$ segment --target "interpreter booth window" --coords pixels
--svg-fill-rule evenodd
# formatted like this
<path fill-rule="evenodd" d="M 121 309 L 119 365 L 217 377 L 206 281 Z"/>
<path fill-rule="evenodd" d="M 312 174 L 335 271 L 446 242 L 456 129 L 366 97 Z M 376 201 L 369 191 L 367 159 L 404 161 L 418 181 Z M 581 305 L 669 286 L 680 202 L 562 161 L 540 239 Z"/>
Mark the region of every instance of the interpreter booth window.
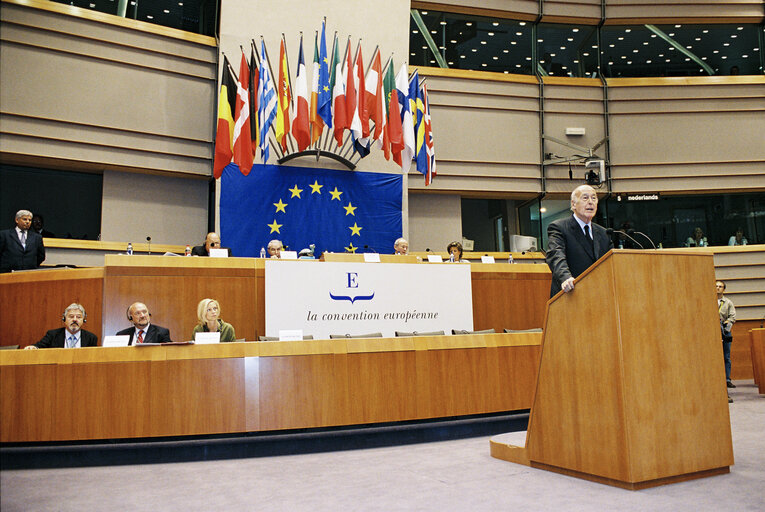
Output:
<path fill-rule="evenodd" d="M 44 237 L 96 240 L 100 237 L 102 196 L 102 174 L 84 173 L 26 167 L 2 165 L 0 169 L 0 228 L 6 229 L 14 226 L 15 213 L 19 210 L 28 210 L 41 218 Z"/>
<path fill-rule="evenodd" d="M 629 195 L 617 195 L 602 202 L 601 206 L 606 206 L 609 227 L 626 231 L 631 229 L 647 235 L 652 242 L 663 247 L 675 247 L 694 246 L 697 242 L 689 242 L 695 238 L 696 231 L 700 229 L 701 239 L 708 246 L 736 245 L 737 235 L 739 231 L 738 244 L 743 244 L 745 239 L 747 245 L 765 242 L 765 201 L 760 194 L 739 194 L 672 196 L 665 197 L 657 194 L 636 194 L 639 200 L 631 200 Z M 640 245 L 650 246 L 650 242 L 639 234 L 633 236 Z M 643 196 L 657 199 L 642 200 Z"/>
<path fill-rule="evenodd" d="M 409 65 L 498 72 L 502 73 L 529 74 L 535 73 L 532 60 L 532 22 L 485 17 L 435 11 L 411 9 Z"/>
<path fill-rule="evenodd" d="M 210 36 L 215 36 L 217 32 L 218 18 L 220 0 L 51 0 L 55 2 L 135 20 L 155 24 L 180 30 Z"/>
<path fill-rule="evenodd" d="M 540 23 L 537 28 L 537 72 L 542 76 L 598 77 L 598 32 L 595 26 Z"/>
<path fill-rule="evenodd" d="M 682 24 L 660 25 L 645 24 L 643 25 L 621 26 L 606 25 L 602 27 L 601 42 L 603 75 L 609 77 L 703 76 L 720 75 L 749 75 L 762 73 L 762 47 L 758 34 L 761 28 L 754 24 L 710 24 L 696 25 Z"/>

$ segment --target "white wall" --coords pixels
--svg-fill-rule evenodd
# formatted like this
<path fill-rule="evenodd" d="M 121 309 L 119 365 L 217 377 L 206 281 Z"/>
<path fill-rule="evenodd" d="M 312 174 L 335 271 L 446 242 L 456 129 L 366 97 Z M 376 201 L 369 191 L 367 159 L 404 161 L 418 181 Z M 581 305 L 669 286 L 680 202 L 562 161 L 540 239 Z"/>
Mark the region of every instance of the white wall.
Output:
<path fill-rule="evenodd" d="M 428 248 L 437 252 L 445 252 L 448 244 L 452 241 L 461 239 L 461 197 L 456 195 L 437 195 L 409 194 L 409 233 L 410 251 L 423 251 Z"/>
<path fill-rule="evenodd" d="M 102 230 L 102 241 L 118 241 L 145 242 L 147 236 L 151 236 L 152 243 L 167 244 L 186 244 L 197 245 L 203 241 L 207 231 L 208 181 L 200 179 L 176 178 L 130 173 L 104 171 L 103 179 Z"/>

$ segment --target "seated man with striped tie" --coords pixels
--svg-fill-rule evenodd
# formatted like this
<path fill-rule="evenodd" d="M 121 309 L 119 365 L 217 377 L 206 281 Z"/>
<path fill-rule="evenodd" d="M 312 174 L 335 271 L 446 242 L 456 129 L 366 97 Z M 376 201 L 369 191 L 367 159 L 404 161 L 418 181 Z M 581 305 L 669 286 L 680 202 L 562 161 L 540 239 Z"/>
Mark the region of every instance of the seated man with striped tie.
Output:
<path fill-rule="evenodd" d="M 51 348 L 69 348 L 92 347 L 98 346 L 98 339 L 96 335 L 83 329 L 82 326 L 85 322 L 87 317 L 84 307 L 76 303 L 72 303 L 65 310 L 62 316 L 62 320 L 65 326 L 57 329 L 49 330 L 43 338 L 38 342 L 32 345 L 26 346 L 25 349 Z"/>
<path fill-rule="evenodd" d="M 119 331 L 116 335 L 130 335 L 128 345 L 147 343 L 164 343 L 171 342 L 170 334 L 168 329 L 157 325 L 150 324 L 151 314 L 145 304 L 138 302 L 131 304 L 127 311 L 127 319 L 133 323 L 133 327 Z"/>

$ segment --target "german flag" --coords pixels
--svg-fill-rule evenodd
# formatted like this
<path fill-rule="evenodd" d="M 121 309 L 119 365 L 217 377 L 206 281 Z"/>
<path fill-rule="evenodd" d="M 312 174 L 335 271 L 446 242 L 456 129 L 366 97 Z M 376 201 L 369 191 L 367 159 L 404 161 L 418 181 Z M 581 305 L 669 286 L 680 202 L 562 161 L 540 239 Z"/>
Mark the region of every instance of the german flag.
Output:
<path fill-rule="evenodd" d="M 236 82 L 231 72 L 231 68 L 228 59 L 224 56 L 218 107 L 217 125 L 214 160 L 214 177 L 217 179 L 221 177 L 222 171 L 231 161 L 233 157 L 233 142 L 234 124 L 233 113 L 235 105 L 237 90 Z"/>

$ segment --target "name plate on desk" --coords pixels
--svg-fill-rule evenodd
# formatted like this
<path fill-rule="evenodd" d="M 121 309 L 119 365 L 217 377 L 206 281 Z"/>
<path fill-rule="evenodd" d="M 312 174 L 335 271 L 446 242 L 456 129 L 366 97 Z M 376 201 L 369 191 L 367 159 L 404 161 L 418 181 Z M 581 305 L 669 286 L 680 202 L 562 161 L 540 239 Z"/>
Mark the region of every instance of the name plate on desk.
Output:
<path fill-rule="evenodd" d="M 472 294 L 470 265 L 447 265 L 429 266 L 414 264 L 381 263 L 373 265 L 351 262 L 325 262 L 320 265 L 309 265 L 299 261 L 267 261 L 265 263 L 265 324 L 267 336 L 278 336 L 280 329 L 299 329 L 317 339 L 328 339 L 330 334 L 349 335 L 380 332 L 386 337 L 394 337 L 395 331 L 420 332 L 443 331 L 447 333 L 454 329 L 473 330 Z"/>
<path fill-rule="evenodd" d="M 195 344 L 207 344 L 220 343 L 220 332 L 199 332 L 195 334 L 194 340 Z"/>

